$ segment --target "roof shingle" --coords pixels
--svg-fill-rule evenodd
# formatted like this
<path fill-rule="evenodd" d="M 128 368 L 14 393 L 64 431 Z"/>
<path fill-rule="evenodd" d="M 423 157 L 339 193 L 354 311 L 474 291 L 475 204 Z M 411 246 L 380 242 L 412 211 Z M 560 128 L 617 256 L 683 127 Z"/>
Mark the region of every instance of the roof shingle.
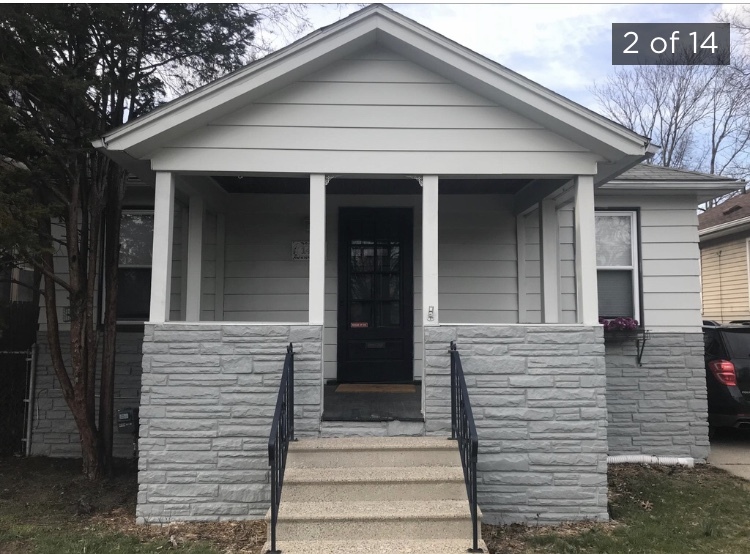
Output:
<path fill-rule="evenodd" d="M 745 218 L 750 217 L 750 194 L 744 193 L 737 196 L 733 197 L 719 205 L 712 208 L 699 215 L 699 230 L 708 228 L 725 223 Z"/>

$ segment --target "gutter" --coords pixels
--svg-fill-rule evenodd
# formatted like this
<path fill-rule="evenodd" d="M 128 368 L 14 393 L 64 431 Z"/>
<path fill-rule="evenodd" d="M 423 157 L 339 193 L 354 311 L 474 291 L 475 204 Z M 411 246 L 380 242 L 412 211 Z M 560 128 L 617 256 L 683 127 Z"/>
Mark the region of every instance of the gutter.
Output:
<path fill-rule="evenodd" d="M 750 229 L 750 216 L 748 216 L 743 218 L 709 227 L 699 231 L 699 238 L 707 240 L 722 237 Z"/>

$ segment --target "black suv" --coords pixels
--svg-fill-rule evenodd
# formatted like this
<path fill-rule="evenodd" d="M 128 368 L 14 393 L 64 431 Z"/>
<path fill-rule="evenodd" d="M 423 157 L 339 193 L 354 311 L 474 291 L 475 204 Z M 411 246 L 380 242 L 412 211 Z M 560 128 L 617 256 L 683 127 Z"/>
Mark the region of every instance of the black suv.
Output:
<path fill-rule="evenodd" d="M 750 428 L 750 325 L 746 322 L 732 322 L 727 325 L 719 325 L 714 322 L 704 321 L 705 362 L 708 404 L 708 420 L 711 428 L 725 427 Z"/>

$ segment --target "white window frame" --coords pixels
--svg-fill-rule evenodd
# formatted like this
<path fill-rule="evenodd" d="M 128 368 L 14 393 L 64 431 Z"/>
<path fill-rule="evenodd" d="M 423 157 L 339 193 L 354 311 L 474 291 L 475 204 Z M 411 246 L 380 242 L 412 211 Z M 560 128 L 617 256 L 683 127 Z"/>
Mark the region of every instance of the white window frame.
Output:
<path fill-rule="evenodd" d="M 135 209 L 123 208 L 121 214 L 148 215 L 154 216 L 154 210 L 141 208 Z M 118 269 L 153 269 L 153 254 L 152 256 L 152 263 L 148 265 L 143 264 L 127 265 L 120 264 L 118 260 Z M 118 319 L 116 321 L 116 325 L 143 325 L 148 319 L 144 320 L 126 319 Z M 106 289 L 102 288 L 102 322 L 104 317 L 104 312 Z"/>
<path fill-rule="evenodd" d="M 599 266 L 597 261 L 597 271 L 620 270 L 618 271 L 629 270 L 632 272 L 632 278 L 633 288 L 632 293 L 634 314 L 630 316 L 637 320 L 642 325 L 641 317 L 640 294 L 640 271 L 639 248 L 639 238 L 637 220 L 637 212 L 630 210 L 619 210 L 621 211 L 599 209 L 595 211 L 595 218 L 611 216 L 630 217 L 631 221 L 631 258 L 632 264 L 628 266 Z"/>

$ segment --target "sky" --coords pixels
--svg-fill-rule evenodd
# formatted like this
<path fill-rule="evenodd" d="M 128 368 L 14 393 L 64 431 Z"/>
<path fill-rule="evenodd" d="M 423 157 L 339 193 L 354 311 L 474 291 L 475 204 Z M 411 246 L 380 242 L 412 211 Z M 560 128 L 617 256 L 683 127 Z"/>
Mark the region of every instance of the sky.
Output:
<path fill-rule="evenodd" d="M 714 21 L 714 13 L 725 7 L 732 10 L 737 9 L 737 5 L 705 4 L 601 4 L 386 4 L 391 8 L 467 47 L 587 107 L 596 108 L 596 103 L 590 89 L 593 84 L 604 80 L 613 70 L 611 63 L 611 23 L 708 23 Z M 311 5 L 308 13 L 315 28 L 330 24 L 361 8 L 363 4 L 330 4 L 326 5 Z"/>

